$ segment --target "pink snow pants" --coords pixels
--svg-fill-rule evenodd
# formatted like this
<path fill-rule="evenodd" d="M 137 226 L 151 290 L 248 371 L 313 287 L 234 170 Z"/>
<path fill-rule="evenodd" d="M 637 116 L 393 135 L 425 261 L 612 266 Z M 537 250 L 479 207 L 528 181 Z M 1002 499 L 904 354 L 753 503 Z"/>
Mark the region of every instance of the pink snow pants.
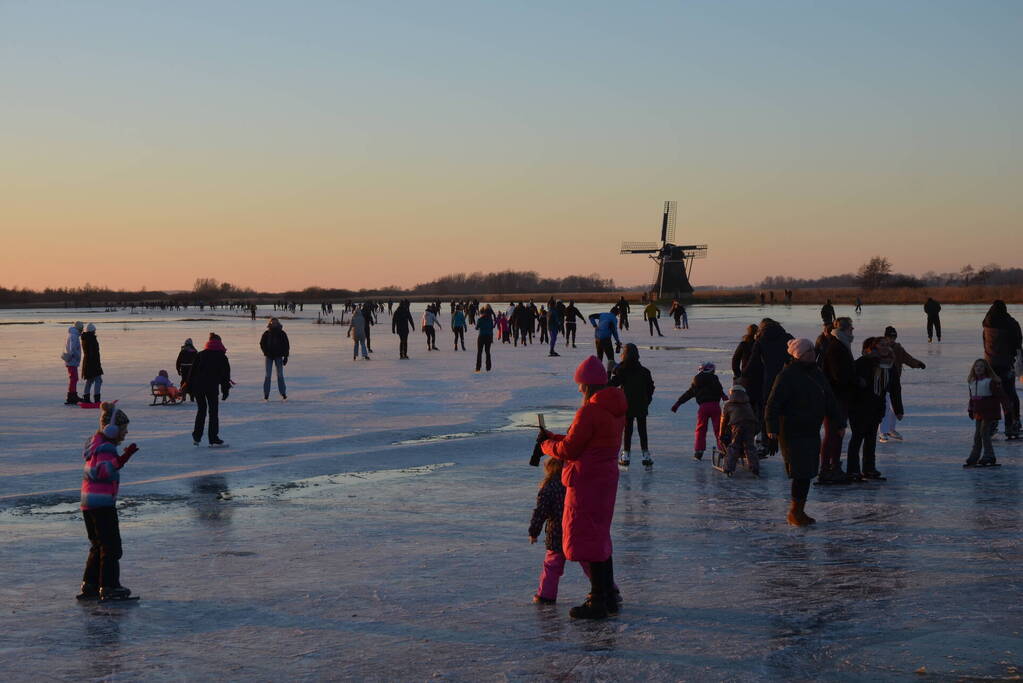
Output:
<path fill-rule="evenodd" d="M 566 558 L 563 553 L 547 550 L 543 564 L 537 595 L 543 598 L 553 600 L 557 599 L 559 580 L 563 574 Z M 581 567 L 586 576 L 590 577 L 590 568 L 588 562 L 579 562 Z"/>
<path fill-rule="evenodd" d="M 75 393 L 77 392 L 77 385 L 79 381 L 78 366 L 66 366 L 69 379 L 68 392 Z"/>
<path fill-rule="evenodd" d="M 706 440 L 708 420 L 712 427 L 716 443 L 718 439 L 718 434 L 721 415 L 721 411 L 720 402 L 714 401 L 699 404 L 697 415 L 697 422 L 695 432 L 695 437 L 694 450 L 702 452 L 706 450 Z"/>

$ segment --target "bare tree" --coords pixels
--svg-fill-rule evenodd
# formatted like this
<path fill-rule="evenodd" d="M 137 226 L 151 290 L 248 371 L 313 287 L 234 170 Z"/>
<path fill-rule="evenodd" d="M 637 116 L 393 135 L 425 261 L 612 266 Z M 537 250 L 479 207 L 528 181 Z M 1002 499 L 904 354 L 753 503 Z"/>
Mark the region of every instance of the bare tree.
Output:
<path fill-rule="evenodd" d="M 892 267 L 890 263 L 886 258 L 880 256 L 876 256 L 872 258 L 858 270 L 857 279 L 861 286 L 867 289 L 875 289 L 881 287 L 885 284 L 892 272 Z"/>

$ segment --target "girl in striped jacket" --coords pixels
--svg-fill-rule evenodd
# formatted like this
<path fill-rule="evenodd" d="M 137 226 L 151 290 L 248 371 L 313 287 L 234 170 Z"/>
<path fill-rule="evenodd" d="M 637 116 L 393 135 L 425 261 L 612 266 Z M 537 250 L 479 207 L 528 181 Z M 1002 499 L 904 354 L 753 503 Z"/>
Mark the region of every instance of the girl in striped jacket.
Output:
<path fill-rule="evenodd" d="M 81 493 L 81 509 L 90 545 L 90 549 L 83 577 L 82 587 L 78 599 L 124 600 L 129 598 L 131 592 L 119 583 L 119 560 L 122 554 L 116 507 L 120 470 L 139 448 L 133 443 L 125 448 L 123 454 L 118 454 L 117 446 L 126 438 L 129 420 L 124 412 L 117 408 L 116 402 L 101 404 L 100 428 L 86 443 L 83 453 L 84 463 Z"/>

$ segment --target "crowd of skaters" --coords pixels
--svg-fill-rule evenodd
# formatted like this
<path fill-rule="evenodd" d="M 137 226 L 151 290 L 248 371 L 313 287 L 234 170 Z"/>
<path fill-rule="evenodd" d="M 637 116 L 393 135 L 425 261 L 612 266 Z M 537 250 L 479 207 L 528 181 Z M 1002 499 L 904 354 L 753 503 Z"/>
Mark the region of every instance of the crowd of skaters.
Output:
<path fill-rule="evenodd" d="M 903 439 L 894 425 L 905 417 L 900 380 L 904 368 L 925 369 L 899 342 L 894 326 L 863 340 L 854 354 L 855 327 L 851 317 L 837 315 L 830 300 L 821 310 L 823 329 L 816 342 L 795 338 L 771 317 L 747 327 L 732 356 L 733 385 L 726 391 L 711 362 L 701 364 L 688 389 L 672 406 L 673 411 L 690 399 L 698 403 L 693 458 L 703 459 L 709 431 L 713 433 L 712 447 L 726 452 L 723 470 L 731 475 L 741 459 L 757 475 L 760 459 L 781 450 L 791 485 L 787 523 L 804 527 L 816 521 L 804 511 L 812 479 L 826 486 L 884 479 L 877 467 L 875 443 Z M 495 339 L 523 348 L 539 343 L 555 358 L 557 339 L 575 349 L 577 320 L 591 323 L 595 353 L 580 364 L 574 377 L 584 401 L 567 435 L 539 432 L 540 447 L 556 464 L 548 463 L 529 537 L 535 542 L 538 524 L 547 524 L 547 553 L 535 601 L 546 605 L 553 601 L 565 560 L 579 561 L 592 582 L 588 600 L 571 612 L 577 618 L 598 618 L 617 612 L 621 601 L 610 554 L 610 526 L 619 469 L 630 465 L 633 430 L 637 430 L 645 466 L 652 466 L 646 422 L 654 391 L 653 375 L 641 364 L 638 346 L 623 343 L 619 331 L 628 329 L 630 306 L 623 299 L 605 311 L 585 317 L 573 303 L 552 299 L 542 306 L 520 300 L 495 314 L 493 306 L 474 300 L 449 302 L 453 351 L 466 351 L 465 334 L 471 326 L 477 333 L 477 371 L 492 368 L 491 349 Z M 138 447 L 116 454 L 127 430 L 127 418 L 115 403 L 100 403 L 102 376 L 95 325 L 74 324 L 68 331 L 64 358 L 69 376 L 68 404 L 77 402 L 78 365 L 87 384 L 85 397 L 100 405 L 100 428 L 86 449 L 82 509 L 90 511 L 86 524 L 92 546 L 83 584 L 83 598 L 121 595 L 116 568 L 120 540 L 104 508 L 116 497 L 116 473 Z M 965 466 L 996 465 L 990 438 L 1002 417 L 1007 438 L 1020 433 L 1019 404 L 1014 383 L 1023 363 L 1023 335 L 1004 303 L 996 300 L 983 320 L 984 356 L 970 366 L 968 414 L 975 421 L 974 444 Z M 226 348 L 218 334 L 211 333 L 200 351 L 189 338 L 180 348 L 176 364 L 182 395 L 197 404 L 193 442 L 199 446 L 205 429 L 210 447 L 227 445 L 219 438 L 218 401 L 227 400 L 233 383 Z M 348 331 L 355 344 L 354 357 L 370 358 L 371 329 L 387 309 L 394 333 L 400 338 L 399 358 L 409 359 L 407 337 L 417 326 L 409 301 L 345 303 L 352 318 Z M 276 370 L 279 395 L 287 400 L 284 372 L 291 350 L 280 320 L 271 317 L 259 343 L 266 361 L 264 400 L 269 400 L 272 375 Z M 430 351 L 436 350 L 442 302 L 430 302 L 418 323 Z M 928 339 L 933 331 L 940 343 L 940 307 L 930 299 L 926 306 Z M 651 336 L 660 335 L 660 309 L 651 301 L 642 310 Z M 679 326 L 685 311 L 679 304 L 670 312 Z"/>

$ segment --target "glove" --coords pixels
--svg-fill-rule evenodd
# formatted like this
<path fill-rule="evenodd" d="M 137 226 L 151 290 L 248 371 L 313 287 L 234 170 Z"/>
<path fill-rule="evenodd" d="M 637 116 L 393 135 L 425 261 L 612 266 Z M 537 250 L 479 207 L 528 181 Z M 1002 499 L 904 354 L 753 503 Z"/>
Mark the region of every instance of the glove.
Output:
<path fill-rule="evenodd" d="M 228 400 L 229 392 L 228 390 L 224 390 L 221 395 L 221 399 L 224 401 Z"/>
<path fill-rule="evenodd" d="M 284 357 L 282 361 L 282 365 L 285 366 L 288 364 L 288 357 Z"/>
<path fill-rule="evenodd" d="M 921 369 L 926 369 L 926 364 L 922 362 L 921 361 L 920 368 Z"/>
<path fill-rule="evenodd" d="M 674 413 L 676 413 L 681 404 L 682 403 L 677 402 L 672 405 L 671 410 Z"/>
<path fill-rule="evenodd" d="M 541 443 L 546 440 L 550 438 L 551 433 L 544 429 L 540 429 L 537 436 L 536 441 L 537 443 Z"/>
<path fill-rule="evenodd" d="M 129 457 L 139 450 L 138 446 L 133 442 L 124 449 L 123 455 Z"/>

